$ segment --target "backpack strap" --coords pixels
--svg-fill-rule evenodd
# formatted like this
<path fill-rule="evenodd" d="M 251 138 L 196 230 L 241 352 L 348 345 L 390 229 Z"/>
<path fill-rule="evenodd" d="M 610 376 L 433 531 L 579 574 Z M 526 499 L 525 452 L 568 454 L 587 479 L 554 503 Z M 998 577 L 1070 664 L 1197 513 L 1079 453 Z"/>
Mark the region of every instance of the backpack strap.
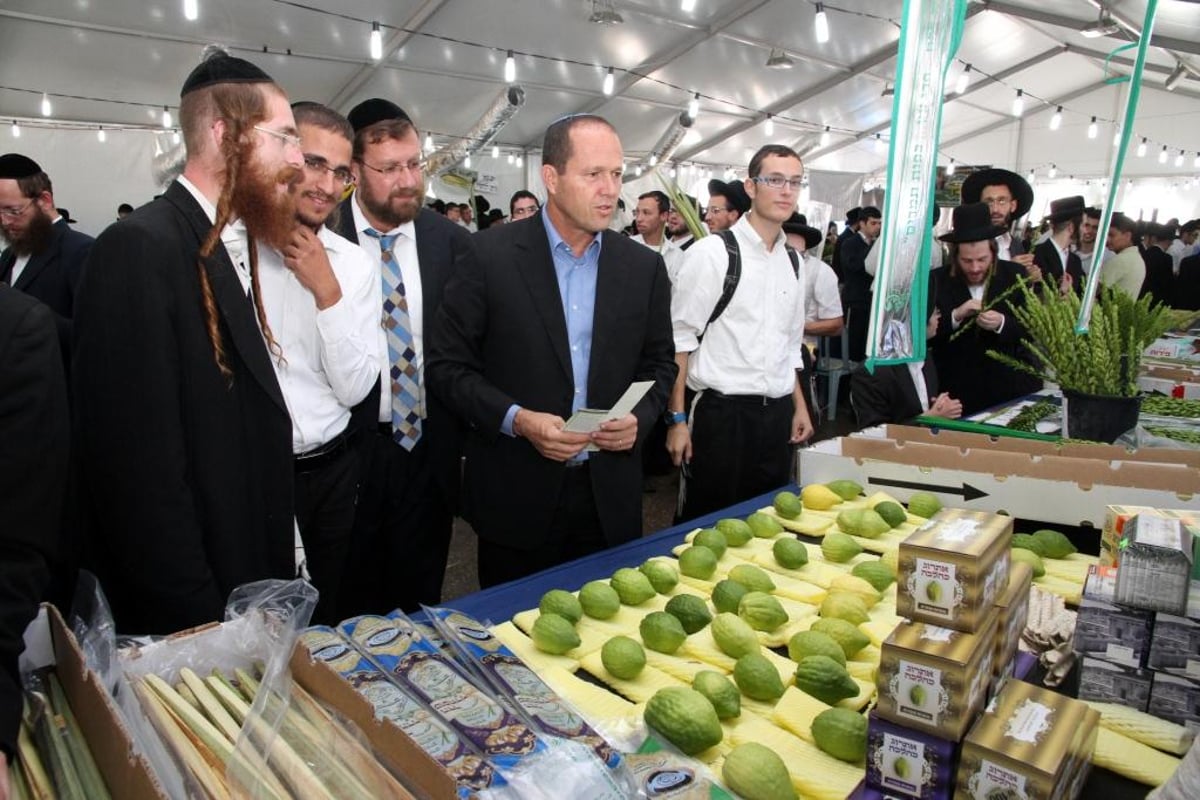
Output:
<path fill-rule="evenodd" d="M 740 281 L 741 271 L 740 249 L 732 230 L 727 229 L 717 232 L 723 241 L 728 255 L 728 263 L 721 294 L 699 338 L 703 338 L 703 334 L 712 323 L 718 319 L 730 303 Z"/>
<path fill-rule="evenodd" d="M 793 247 L 785 243 L 785 249 L 791 263 L 794 274 L 798 281 L 800 278 L 799 254 Z"/>

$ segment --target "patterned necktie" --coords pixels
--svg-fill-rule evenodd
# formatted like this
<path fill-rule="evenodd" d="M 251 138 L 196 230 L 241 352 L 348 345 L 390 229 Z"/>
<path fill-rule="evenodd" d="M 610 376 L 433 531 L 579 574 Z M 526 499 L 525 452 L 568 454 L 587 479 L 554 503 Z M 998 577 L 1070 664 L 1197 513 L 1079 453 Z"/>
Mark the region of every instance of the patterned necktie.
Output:
<path fill-rule="evenodd" d="M 421 435 L 421 393 L 417 360 L 405 289 L 400 268 L 392 249 L 398 235 L 386 235 L 370 228 L 365 233 L 379 241 L 381 253 L 383 302 L 382 311 L 382 324 L 386 333 L 390 367 L 391 404 L 393 437 L 398 445 L 411 452 Z"/>

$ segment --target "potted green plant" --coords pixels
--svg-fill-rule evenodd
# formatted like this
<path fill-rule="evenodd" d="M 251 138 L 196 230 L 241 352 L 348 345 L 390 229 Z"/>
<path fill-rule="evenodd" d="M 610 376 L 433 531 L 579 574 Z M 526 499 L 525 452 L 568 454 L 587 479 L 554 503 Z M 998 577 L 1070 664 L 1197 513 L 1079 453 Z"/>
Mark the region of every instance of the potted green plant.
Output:
<path fill-rule="evenodd" d="M 1034 362 L 1030 364 L 991 350 L 987 355 L 1009 366 L 1058 384 L 1063 394 L 1064 437 L 1111 442 L 1136 425 L 1141 404 L 1137 382 L 1143 350 L 1177 323 L 1175 314 L 1148 296 L 1138 300 L 1115 288 L 1101 287 L 1093 308 L 1088 332 L 1080 334 L 1074 329 L 1081 310 L 1081 299 L 1073 290 L 1061 293 L 1044 286 L 1038 291 L 1022 280 L 1020 291 L 1025 301 L 1014 305 L 1012 312 L 1025 329 L 1024 343 Z"/>

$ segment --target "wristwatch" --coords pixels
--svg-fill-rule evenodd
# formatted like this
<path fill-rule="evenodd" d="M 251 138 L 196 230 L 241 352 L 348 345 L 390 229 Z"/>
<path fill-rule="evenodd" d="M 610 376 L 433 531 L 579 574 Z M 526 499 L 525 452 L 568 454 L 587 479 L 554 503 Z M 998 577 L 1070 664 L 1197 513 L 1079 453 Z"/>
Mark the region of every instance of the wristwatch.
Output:
<path fill-rule="evenodd" d="M 687 416 L 686 412 L 680 411 L 666 411 L 664 414 L 664 422 L 669 426 L 687 422 Z"/>

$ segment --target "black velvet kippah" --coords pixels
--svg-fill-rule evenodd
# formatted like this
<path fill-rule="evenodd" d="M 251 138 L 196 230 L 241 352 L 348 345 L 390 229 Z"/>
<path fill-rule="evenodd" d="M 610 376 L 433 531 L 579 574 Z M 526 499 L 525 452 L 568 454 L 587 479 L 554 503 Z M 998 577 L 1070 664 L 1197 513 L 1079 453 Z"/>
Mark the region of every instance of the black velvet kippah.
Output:
<path fill-rule="evenodd" d="M 409 115 L 397 105 L 387 100 L 379 98 L 371 98 L 358 104 L 346 115 L 355 133 L 378 122 L 390 120 L 407 120 L 411 122 Z"/>
<path fill-rule="evenodd" d="M 257 66 L 250 62 L 216 50 L 212 55 L 204 59 L 190 74 L 185 81 L 181 90 L 181 97 L 200 89 L 217 84 L 228 83 L 272 83 L 273 79 Z"/>
<path fill-rule="evenodd" d="M 40 166 L 34 161 L 26 156 L 15 153 L 9 153 L 0 156 L 0 179 L 19 179 L 34 176 L 42 171 Z"/>

